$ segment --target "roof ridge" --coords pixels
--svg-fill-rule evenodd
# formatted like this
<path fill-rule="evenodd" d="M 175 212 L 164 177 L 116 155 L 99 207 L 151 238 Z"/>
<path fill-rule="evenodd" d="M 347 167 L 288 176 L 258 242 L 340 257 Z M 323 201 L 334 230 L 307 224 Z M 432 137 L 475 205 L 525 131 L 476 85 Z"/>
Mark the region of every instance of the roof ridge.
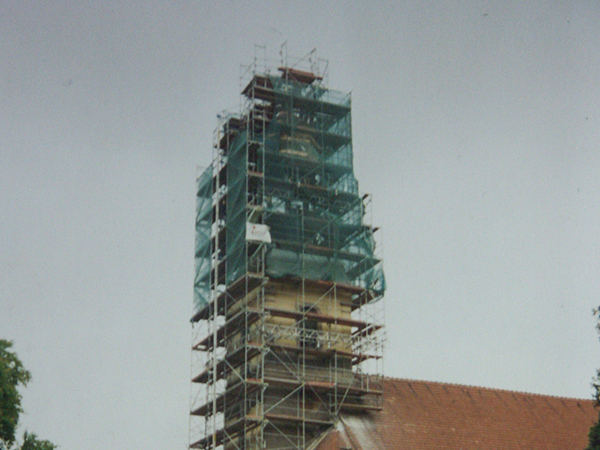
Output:
<path fill-rule="evenodd" d="M 478 389 L 488 391 L 508 393 L 516 394 L 526 396 L 532 396 L 548 398 L 553 398 L 567 400 L 573 400 L 589 402 L 595 402 L 592 398 L 587 399 L 585 398 L 561 396 L 559 395 L 545 394 L 522 391 L 508 389 L 496 388 L 458 383 L 434 381 L 430 380 L 421 380 L 415 379 L 384 376 L 383 380 L 393 380 L 416 383 L 443 385 L 456 387 Z"/>

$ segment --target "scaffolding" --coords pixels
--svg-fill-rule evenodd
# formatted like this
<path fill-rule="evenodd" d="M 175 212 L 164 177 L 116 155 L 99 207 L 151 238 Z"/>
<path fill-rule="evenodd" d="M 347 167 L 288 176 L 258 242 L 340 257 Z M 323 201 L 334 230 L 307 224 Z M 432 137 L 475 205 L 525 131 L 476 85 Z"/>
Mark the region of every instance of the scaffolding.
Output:
<path fill-rule="evenodd" d="M 361 414 L 381 409 L 381 373 L 383 345 L 382 297 L 386 286 L 380 257 L 376 254 L 374 228 L 365 220 L 370 200 L 368 195 L 361 196 L 352 168 L 351 95 L 328 89 L 310 57 L 308 69 L 303 68 L 306 58 L 289 65 L 285 60 L 273 73 L 253 63 L 243 75 L 241 112 L 222 114 L 214 138 L 213 163 L 198 179 L 193 330 L 193 387 L 190 426 L 190 449 L 308 449 L 328 427 L 332 426 L 340 411 Z"/>

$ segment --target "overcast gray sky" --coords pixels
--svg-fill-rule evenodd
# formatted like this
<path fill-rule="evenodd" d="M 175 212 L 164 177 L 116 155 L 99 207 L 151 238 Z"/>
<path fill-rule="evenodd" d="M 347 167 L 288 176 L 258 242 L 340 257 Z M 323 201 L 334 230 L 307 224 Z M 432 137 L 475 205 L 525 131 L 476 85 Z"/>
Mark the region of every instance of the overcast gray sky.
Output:
<path fill-rule="evenodd" d="M 388 284 L 386 375 L 585 398 L 591 396 L 590 381 L 600 361 L 592 308 L 600 303 L 600 3 L 596 1 L 448 1 L 296 2 L 287 6 L 261 1 L 7 1 L 0 1 L 0 338 L 14 339 L 16 350 L 34 377 L 24 394 L 24 426 L 66 449 L 185 449 L 187 440 L 194 231 L 194 188 L 199 166 L 209 165 L 216 113 L 238 105 L 240 64 L 252 62 L 256 44 L 265 45 L 273 58 L 287 39 L 289 54 L 301 56 L 316 47 L 320 56 L 329 60 L 329 86 L 352 92 L 355 163 L 361 191 L 373 193 L 373 222 L 380 225 Z"/>

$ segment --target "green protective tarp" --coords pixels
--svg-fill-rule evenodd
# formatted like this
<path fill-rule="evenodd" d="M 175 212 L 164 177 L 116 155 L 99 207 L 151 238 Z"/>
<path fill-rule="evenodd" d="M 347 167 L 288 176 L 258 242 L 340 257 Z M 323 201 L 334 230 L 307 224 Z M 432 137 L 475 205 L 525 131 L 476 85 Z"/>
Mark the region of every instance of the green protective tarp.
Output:
<path fill-rule="evenodd" d="M 210 166 L 198 177 L 196 205 L 196 222 L 195 227 L 196 231 L 195 250 L 195 271 L 194 294 L 194 306 L 196 310 L 200 309 L 210 301 L 210 276 L 211 268 L 210 264 L 211 258 L 211 233 L 212 211 L 212 184 L 213 168 Z"/>
<path fill-rule="evenodd" d="M 227 195 L 225 216 L 226 228 L 226 284 L 231 284 L 249 270 L 248 260 L 249 244 L 246 240 L 246 224 L 260 216 L 260 222 L 268 225 L 272 242 L 266 245 L 265 271 L 268 276 L 275 278 L 290 276 L 352 284 L 372 290 L 380 296 L 386 288 L 381 261 L 375 255 L 375 244 L 372 228 L 364 223 L 364 206 L 353 171 L 353 154 L 351 134 L 351 102 L 349 94 L 326 89 L 317 84 L 308 84 L 271 76 L 270 83 L 275 95 L 270 103 L 270 116 L 266 122 L 254 121 L 252 111 L 241 120 L 236 118 L 241 128 L 224 151 L 226 157 Z M 199 177 L 197 219 L 195 304 L 199 309 L 210 300 L 210 240 L 212 208 L 212 167 Z M 251 178 L 250 170 L 261 175 Z"/>

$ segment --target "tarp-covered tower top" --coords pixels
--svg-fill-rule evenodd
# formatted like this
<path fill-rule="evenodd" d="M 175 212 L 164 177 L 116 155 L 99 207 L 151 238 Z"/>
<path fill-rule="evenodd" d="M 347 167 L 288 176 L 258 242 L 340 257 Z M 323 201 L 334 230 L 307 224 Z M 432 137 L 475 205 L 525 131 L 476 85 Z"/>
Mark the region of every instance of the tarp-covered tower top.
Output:
<path fill-rule="evenodd" d="M 321 75 L 311 68 L 282 64 L 273 70 L 251 70 L 241 87 L 244 106 L 239 113 L 222 114 L 214 142 L 213 163 L 198 179 L 196 232 L 196 270 L 193 322 L 196 335 L 193 346 L 198 361 L 192 379 L 198 386 L 191 417 L 200 423 L 191 440 L 193 448 L 304 449 L 318 438 L 322 430 L 332 425 L 341 411 L 360 413 L 380 409 L 381 390 L 378 386 L 382 352 L 382 297 L 386 287 L 381 260 L 376 253 L 375 229 L 365 219 L 370 196 L 360 194 L 353 168 L 350 94 L 327 88 Z"/>

